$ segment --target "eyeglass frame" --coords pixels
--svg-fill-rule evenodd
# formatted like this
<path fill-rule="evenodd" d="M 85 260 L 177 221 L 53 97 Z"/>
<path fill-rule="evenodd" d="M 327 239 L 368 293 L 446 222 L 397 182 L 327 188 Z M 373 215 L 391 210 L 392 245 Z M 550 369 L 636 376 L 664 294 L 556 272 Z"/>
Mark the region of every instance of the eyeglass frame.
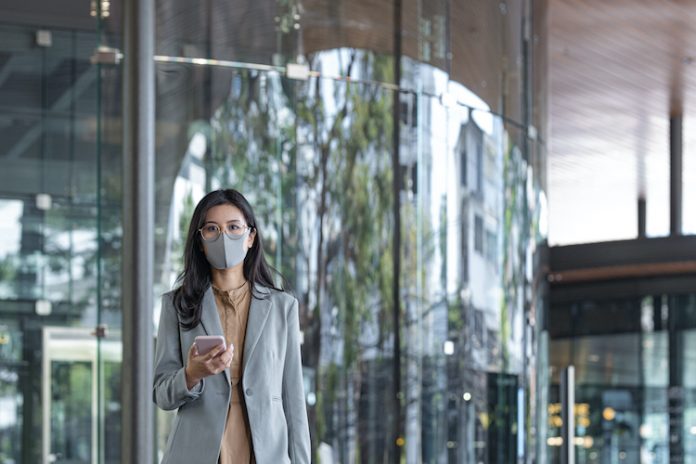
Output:
<path fill-rule="evenodd" d="M 232 238 L 235 234 L 229 234 L 223 231 L 221 227 L 216 223 L 211 221 L 210 224 L 215 225 L 218 230 L 217 237 L 210 239 L 206 239 L 203 235 L 202 231 L 209 223 L 204 224 L 201 228 L 198 229 L 201 239 L 205 242 L 210 242 L 218 239 L 224 232 L 228 237 Z M 254 230 L 255 228 L 254 226 L 247 225 L 243 226 L 243 231 L 250 230 Z M 243 233 L 237 236 L 238 237 L 243 236 L 245 232 L 241 232 Z"/>

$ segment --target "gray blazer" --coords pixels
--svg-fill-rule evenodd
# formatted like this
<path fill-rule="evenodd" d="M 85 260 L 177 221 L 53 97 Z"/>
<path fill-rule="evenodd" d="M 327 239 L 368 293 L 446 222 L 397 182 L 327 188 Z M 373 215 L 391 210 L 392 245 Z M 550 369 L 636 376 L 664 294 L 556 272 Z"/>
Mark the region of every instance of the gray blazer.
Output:
<path fill-rule="evenodd" d="M 255 459 L 258 464 L 310 463 L 310 440 L 304 392 L 300 346 L 298 302 L 288 294 L 256 286 L 260 299 L 252 295 L 244 347 L 243 372 L 242 384 L 251 431 Z M 188 331 L 180 328 L 177 312 L 172 303 L 173 292 L 164 294 L 155 354 L 153 397 L 156 404 L 164 410 L 177 410 L 167 444 L 163 464 L 217 464 L 230 398 L 230 383 L 229 370 L 206 378 L 189 392 L 186 386 L 184 369 L 189 348 L 197 335 L 223 335 L 212 289 L 208 288 L 203 298 L 201 324 Z"/>

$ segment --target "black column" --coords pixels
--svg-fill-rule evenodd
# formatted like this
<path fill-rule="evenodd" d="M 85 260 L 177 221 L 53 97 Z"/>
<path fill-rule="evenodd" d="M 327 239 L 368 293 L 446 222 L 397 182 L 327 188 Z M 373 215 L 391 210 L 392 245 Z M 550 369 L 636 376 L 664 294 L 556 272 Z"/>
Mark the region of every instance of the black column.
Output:
<path fill-rule="evenodd" d="M 122 306 L 123 310 L 122 413 L 122 462 L 136 464 L 153 463 L 154 449 L 152 386 L 153 338 L 152 309 L 153 305 L 154 205 L 154 36 L 154 0 L 125 0 L 123 26 L 124 31 L 123 148 L 123 271 Z"/>
<path fill-rule="evenodd" d="M 646 223 L 647 225 L 646 216 L 646 199 L 644 196 L 640 196 L 638 200 L 638 238 L 646 238 Z"/>
<path fill-rule="evenodd" d="M 394 415 L 391 435 L 392 442 L 390 447 L 392 452 L 388 462 L 400 462 L 403 455 L 402 451 L 404 442 L 404 429 L 402 409 L 404 395 L 401 385 L 401 347 L 400 334 L 401 326 L 400 322 L 401 308 L 400 283 L 401 224 L 400 215 L 400 203 L 403 172 L 401 168 L 400 151 L 400 96 L 402 41 L 401 33 L 402 29 L 402 0 L 394 0 L 393 6 L 394 70 L 394 83 L 392 115 L 393 123 L 392 146 L 393 192 L 394 197 L 393 214 L 394 226 L 393 245 L 393 276 L 392 299 L 394 340 L 393 353 L 393 382 L 394 390 L 392 398 L 392 406 Z"/>
<path fill-rule="evenodd" d="M 683 428 L 683 408 L 684 404 L 683 381 L 683 357 L 682 332 L 680 328 L 679 305 L 679 297 L 670 295 L 669 300 L 668 327 L 669 380 L 668 399 L 669 433 L 669 463 L 684 463 Z"/>
<path fill-rule="evenodd" d="M 674 115 L 670 117 L 670 233 L 672 236 L 681 235 L 682 231 L 682 132 L 682 115 Z"/>

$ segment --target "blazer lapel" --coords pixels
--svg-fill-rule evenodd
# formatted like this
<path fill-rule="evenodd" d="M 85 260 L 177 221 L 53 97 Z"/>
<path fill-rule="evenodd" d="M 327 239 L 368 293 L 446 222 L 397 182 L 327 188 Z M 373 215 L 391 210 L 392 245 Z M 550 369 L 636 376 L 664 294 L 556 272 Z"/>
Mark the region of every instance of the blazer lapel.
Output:
<path fill-rule="evenodd" d="M 256 286 L 256 291 L 262 298 L 257 298 L 252 294 L 244 345 L 243 373 L 245 373 L 247 366 L 261 335 L 264 326 L 267 320 L 271 306 L 271 302 L 268 296 L 270 292 L 266 287 Z"/>
<path fill-rule="evenodd" d="M 211 335 L 219 335 L 225 337 L 224 332 L 222 328 L 220 319 L 214 294 L 211 286 L 209 286 L 204 295 L 202 303 L 201 325 L 206 334 Z M 230 382 L 230 376 L 229 369 L 225 368 L 224 372 L 228 383 Z"/>
<path fill-rule="evenodd" d="M 202 305 L 201 324 L 207 335 L 220 335 L 224 336 L 224 333 L 221 324 L 214 295 L 211 287 L 209 287 L 204 294 Z"/>

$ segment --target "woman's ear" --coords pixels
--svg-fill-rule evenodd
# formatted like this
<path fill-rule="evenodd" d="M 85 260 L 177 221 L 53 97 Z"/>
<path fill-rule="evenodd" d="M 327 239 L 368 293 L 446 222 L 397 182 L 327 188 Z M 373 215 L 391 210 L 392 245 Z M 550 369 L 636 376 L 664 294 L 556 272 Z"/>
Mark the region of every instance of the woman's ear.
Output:
<path fill-rule="evenodd" d="M 247 240 L 248 240 L 248 248 L 250 249 L 253 245 L 255 240 L 256 234 L 256 230 L 254 227 L 251 231 Z"/>

